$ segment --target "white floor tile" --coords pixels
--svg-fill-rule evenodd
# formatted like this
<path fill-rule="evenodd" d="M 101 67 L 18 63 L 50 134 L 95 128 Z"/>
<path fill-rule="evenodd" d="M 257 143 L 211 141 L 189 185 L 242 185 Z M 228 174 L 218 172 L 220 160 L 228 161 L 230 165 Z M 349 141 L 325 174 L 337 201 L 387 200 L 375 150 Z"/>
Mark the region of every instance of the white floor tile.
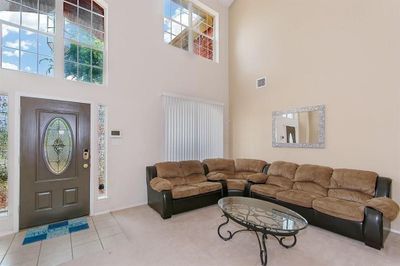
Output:
<path fill-rule="evenodd" d="M 68 235 L 60 236 L 55 238 L 42 241 L 42 246 L 40 252 L 40 256 L 45 256 L 50 255 L 56 253 L 60 253 L 68 251 L 72 252 L 71 251 L 71 237 L 69 233 Z"/>
<path fill-rule="evenodd" d="M 75 259 L 83 256 L 90 255 L 91 255 L 95 253 L 100 252 L 103 250 L 100 240 L 96 240 L 77 246 L 73 247 L 73 258 Z"/>
<path fill-rule="evenodd" d="M 115 235 L 123 232 L 119 226 L 112 226 L 110 227 L 106 227 L 97 229 L 97 231 L 99 235 L 100 238 L 103 238 Z"/>
<path fill-rule="evenodd" d="M 124 247 L 130 243 L 127 238 L 124 234 L 121 233 L 119 234 L 107 237 L 101 239 L 104 249 L 109 250 L 117 249 L 121 247 Z"/>
<path fill-rule="evenodd" d="M 38 265 L 41 266 L 55 266 L 69 261 L 72 260 L 72 252 L 71 248 L 69 249 L 64 251 L 52 253 L 45 256 L 42 255 L 42 252 L 39 258 L 39 262 Z"/>
<path fill-rule="evenodd" d="M 80 245 L 97 240 L 99 240 L 99 237 L 96 231 L 94 230 L 89 231 L 87 230 L 81 230 L 83 231 L 76 232 L 72 234 L 71 233 L 72 246 L 74 247 Z"/>
<path fill-rule="evenodd" d="M 40 242 L 39 245 L 29 246 L 27 245 L 14 250 L 7 253 L 2 262 L 1 266 L 18 265 L 31 265 L 31 263 L 33 263 L 32 265 L 36 265 L 38 259 L 40 247 Z"/>

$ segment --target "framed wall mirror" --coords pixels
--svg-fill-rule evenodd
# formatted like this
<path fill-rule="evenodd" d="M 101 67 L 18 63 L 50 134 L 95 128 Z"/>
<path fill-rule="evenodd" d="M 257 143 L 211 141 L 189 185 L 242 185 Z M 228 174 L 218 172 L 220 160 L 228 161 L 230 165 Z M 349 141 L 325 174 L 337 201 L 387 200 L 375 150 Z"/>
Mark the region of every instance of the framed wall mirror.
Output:
<path fill-rule="evenodd" d="M 273 147 L 300 148 L 318 148 L 320 149 L 325 148 L 325 106 L 323 105 L 306 107 L 285 111 L 281 111 L 273 112 L 272 138 Z"/>

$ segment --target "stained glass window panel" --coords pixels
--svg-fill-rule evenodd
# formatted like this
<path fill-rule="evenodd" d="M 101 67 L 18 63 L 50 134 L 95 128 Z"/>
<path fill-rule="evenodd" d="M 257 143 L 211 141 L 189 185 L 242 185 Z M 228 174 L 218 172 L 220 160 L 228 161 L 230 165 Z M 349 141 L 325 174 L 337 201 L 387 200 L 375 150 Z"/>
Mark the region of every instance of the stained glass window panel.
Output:
<path fill-rule="evenodd" d="M 0 213 L 7 213 L 8 197 L 8 96 L 0 95 Z"/>
<path fill-rule="evenodd" d="M 72 158 L 73 144 L 72 133 L 70 128 L 67 122 L 62 118 L 54 118 L 49 124 L 46 129 L 45 133 L 44 144 L 44 149 L 45 161 L 50 171 L 55 174 L 58 175 L 62 174 L 69 166 Z"/>
<path fill-rule="evenodd" d="M 106 139 L 107 135 L 106 122 L 106 107 L 103 105 L 98 105 L 98 128 L 97 132 L 98 136 L 98 189 L 100 197 L 105 197 L 107 190 L 107 185 L 106 156 L 107 156 L 106 152 L 107 144 Z"/>

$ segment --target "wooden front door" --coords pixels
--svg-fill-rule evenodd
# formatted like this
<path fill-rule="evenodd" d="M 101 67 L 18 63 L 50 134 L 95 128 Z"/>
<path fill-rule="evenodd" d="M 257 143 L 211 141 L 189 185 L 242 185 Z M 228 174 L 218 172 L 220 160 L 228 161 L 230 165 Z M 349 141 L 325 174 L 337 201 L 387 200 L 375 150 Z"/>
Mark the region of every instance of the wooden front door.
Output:
<path fill-rule="evenodd" d="M 22 97 L 21 102 L 20 164 L 20 229 L 88 215 L 90 208 L 90 104 Z"/>

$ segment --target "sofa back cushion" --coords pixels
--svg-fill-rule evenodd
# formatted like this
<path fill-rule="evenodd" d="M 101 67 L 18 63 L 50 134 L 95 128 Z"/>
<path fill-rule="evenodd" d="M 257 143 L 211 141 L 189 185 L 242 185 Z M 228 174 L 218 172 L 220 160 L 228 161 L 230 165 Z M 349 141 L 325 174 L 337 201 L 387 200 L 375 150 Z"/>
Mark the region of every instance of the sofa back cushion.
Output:
<path fill-rule="evenodd" d="M 267 164 L 267 162 L 261 160 L 245 159 L 238 159 L 236 160 L 235 161 L 235 172 L 255 173 L 259 173 L 263 171 L 264 168 Z"/>
<path fill-rule="evenodd" d="M 314 193 L 324 196 L 327 196 L 329 185 L 330 187 L 330 179 L 332 175 L 333 169 L 329 167 L 314 165 L 310 165 L 306 164 L 298 167 L 295 176 L 295 183 L 293 189 Z"/>
<path fill-rule="evenodd" d="M 162 163 L 157 163 L 155 166 L 157 170 L 157 177 L 163 178 L 169 180 L 174 187 L 179 185 L 183 185 L 186 184 L 185 178 L 179 162 L 164 162 Z"/>
<path fill-rule="evenodd" d="M 203 166 L 200 161 L 181 161 L 180 164 L 180 166 L 184 176 L 188 176 L 197 174 L 204 175 L 204 170 Z"/>
<path fill-rule="evenodd" d="M 357 191 L 374 197 L 375 192 L 376 182 L 378 174 L 374 172 L 358 170 L 344 169 L 335 169 L 332 175 L 330 187 L 333 189 L 344 189 L 353 191 Z"/>
<path fill-rule="evenodd" d="M 295 182 L 293 186 L 294 191 L 295 190 L 298 190 L 319 195 L 324 196 L 324 197 L 328 195 L 328 189 L 325 188 L 315 183 L 311 182 Z"/>
<path fill-rule="evenodd" d="M 290 179 L 282 176 L 268 175 L 267 179 L 266 184 L 277 186 L 285 189 L 288 190 L 292 189 L 293 183 L 294 182 Z"/>
<path fill-rule="evenodd" d="M 329 189 L 328 193 L 328 197 L 340 199 L 357 202 L 361 203 L 365 203 L 369 200 L 373 198 L 373 196 L 357 191 L 350 190 L 346 189 Z"/>
<path fill-rule="evenodd" d="M 157 170 L 157 176 L 161 178 L 168 178 L 183 177 L 184 175 L 179 162 L 164 162 L 160 163 L 157 163 L 155 166 Z"/>
<path fill-rule="evenodd" d="M 202 162 L 207 165 L 209 172 L 221 172 L 225 174 L 228 174 L 233 175 L 235 170 L 235 165 L 234 160 L 224 159 L 207 159 Z"/>
<path fill-rule="evenodd" d="M 184 176 L 185 182 L 187 185 L 201 183 L 207 181 L 207 177 L 204 174 L 204 170 L 203 166 L 200 161 L 180 161 L 180 166 Z"/>
<path fill-rule="evenodd" d="M 296 171 L 298 167 L 298 165 L 293 163 L 280 161 L 278 161 L 272 163 L 268 170 L 268 175 L 275 176 L 281 176 L 289 179 L 292 180 L 294 179 Z"/>

